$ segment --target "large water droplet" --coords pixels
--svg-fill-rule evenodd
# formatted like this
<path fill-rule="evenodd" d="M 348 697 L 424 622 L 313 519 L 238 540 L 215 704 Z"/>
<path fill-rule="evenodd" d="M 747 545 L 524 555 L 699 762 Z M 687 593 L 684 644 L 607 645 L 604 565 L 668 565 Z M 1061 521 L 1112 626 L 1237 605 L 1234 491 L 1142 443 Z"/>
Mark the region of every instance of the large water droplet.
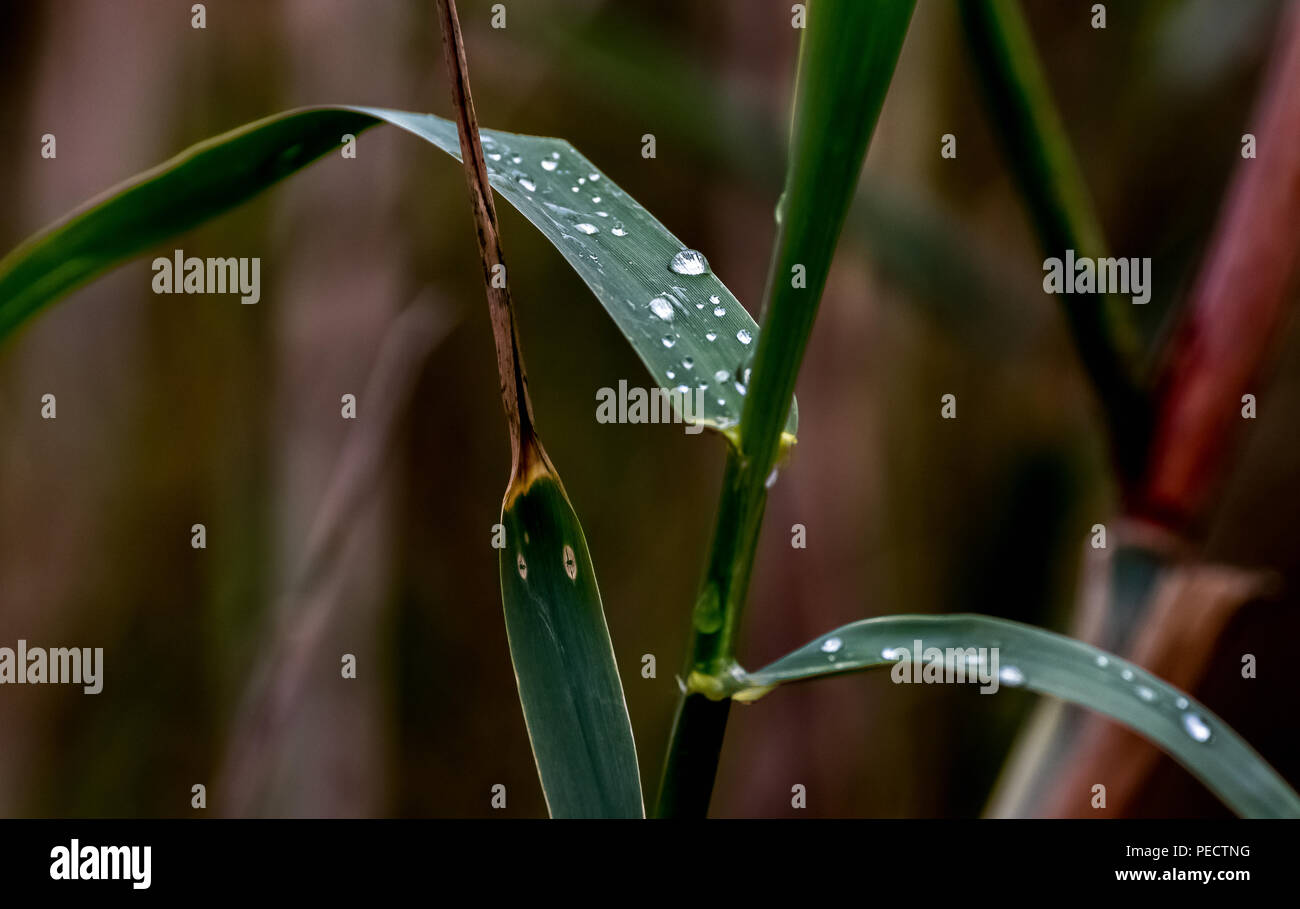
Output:
<path fill-rule="evenodd" d="M 1175 702 L 1176 707 L 1180 709 L 1186 709 L 1189 705 L 1188 700 L 1184 697 L 1178 697 Z"/>
<path fill-rule="evenodd" d="M 823 642 L 820 648 L 822 652 L 829 653 L 835 653 L 842 649 L 843 643 L 842 639 L 838 637 L 830 637 Z"/>
<path fill-rule="evenodd" d="M 555 171 L 558 166 L 557 162 L 553 160 L 543 160 L 541 163 L 541 167 L 548 172 Z"/>
<path fill-rule="evenodd" d="M 611 230 L 612 235 L 619 237 L 623 237 L 627 235 L 627 231 L 621 227 L 616 227 Z"/>
<path fill-rule="evenodd" d="M 1204 743 L 1210 740 L 1212 733 L 1207 723 L 1199 715 L 1190 712 L 1183 714 L 1181 721 L 1184 729 L 1191 738 L 1198 742 Z"/>
<path fill-rule="evenodd" d="M 1124 669 L 1121 673 L 1121 677 L 1126 681 L 1130 681 L 1135 677 L 1132 671 L 1128 669 Z"/>
<path fill-rule="evenodd" d="M 570 580 L 575 580 L 577 573 L 577 564 L 574 550 L 570 545 L 566 544 L 563 548 L 562 558 L 565 571 Z"/>
<path fill-rule="evenodd" d="M 719 305 L 714 307 L 713 311 L 714 317 L 720 317 L 725 316 L 726 312 L 725 308 Z"/>
<path fill-rule="evenodd" d="M 708 273 L 710 269 L 706 258 L 698 250 L 687 249 L 679 252 L 670 260 L 669 269 L 675 273 L 685 275 L 702 275 Z"/>
<path fill-rule="evenodd" d="M 717 336 L 716 332 L 708 331 L 705 335 L 706 341 L 712 342 L 716 340 Z"/>
<path fill-rule="evenodd" d="M 536 184 L 526 176 L 521 176 L 517 178 L 517 182 L 527 191 L 532 192 L 536 190 Z"/>
<path fill-rule="evenodd" d="M 1139 698 L 1148 703 L 1153 702 L 1156 698 L 1155 692 L 1149 687 L 1140 685 L 1135 688 L 1135 692 Z"/>
<path fill-rule="evenodd" d="M 715 380 L 720 383 L 725 383 L 730 377 L 730 373 L 725 370 L 717 370 L 714 375 Z"/>
<path fill-rule="evenodd" d="M 1095 660 L 1096 665 L 1099 667 L 1104 668 L 1109 665 L 1109 658 L 1103 655 L 1098 655 Z"/>
<path fill-rule="evenodd" d="M 650 307 L 655 316 L 664 321 L 671 321 L 673 317 L 673 309 L 672 305 L 666 298 L 660 297 L 656 297 L 650 301 Z"/>
<path fill-rule="evenodd" d="M 744 329 L 742 329 L 737 332 L 736 338 L 743 344 L 748 345 L 752 339 L 750 332 Z"/>
<path fill-rule="evenodd" d="M 694 365 L 694 361 L 692 357 L 688 356 L 683 358 L 682 362 L 682 366 L 687 370 L 692 369 Z"/>
<path fill-rule="evenodd" d="M 598 228 L 589 223 L 583 222 L 575 225 L 575 228 L 584 234 L 588 235 L 592 235 L 598 232 Z"/>
<path fill-rule="evenodd" d="M 675 344 L 675 336 L 665 334 L 661 339 L 662 343 L 665 348 L 672 348 Z"/>
<path fill-rule="evenodd" d="M 1014 687 L 1020 686 L 1024 683 L 1025 679 L 1023 672 L 1018 668 L 1014 666 L 1004 666 L 999 671 L 999 680 L 1004 684 Z"/>
<path fill-rule="evenodd" d="M 676 373 L 672 370 L 666 370 L 666 377 L 670 380 L 676 379 Z"/>

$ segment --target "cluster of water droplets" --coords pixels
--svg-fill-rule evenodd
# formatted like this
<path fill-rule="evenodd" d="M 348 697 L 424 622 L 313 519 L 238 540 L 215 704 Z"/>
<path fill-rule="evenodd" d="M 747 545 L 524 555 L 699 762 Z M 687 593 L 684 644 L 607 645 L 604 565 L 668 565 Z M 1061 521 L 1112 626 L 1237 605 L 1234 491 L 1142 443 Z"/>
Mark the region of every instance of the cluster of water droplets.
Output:
<path fill-rule="evenodd" d="M 1177 696 L 1170 702 L 1178 715 L 1179 725 L 1190 738 L 1199 743 L 1209 742 L 1213 737 L 1213 731 L 1205 718 L 1194 710 L 1186 697 Z M 1133 669 L 1123 666 L 1116 666 L 1120 678 L 1125 682 L 1134 683 L 1132 687 L 1133 694 L 1145 703 L 1154 704 L 1163 703 L 1155 686 L 1141 683 Z M 1013 665 L 1002 665 L 998 674 L 1000 683 L 1012 687 L 1019 687 L 1026 683 L 1025 672 Z M 843 642 L 839 637 L 831 637 L 824 640 L 820 647 L 822 652 L 832 655 L 841 649 Z M 885 647 L 879 653 L 883 660 L 893 662 L 899 660 L 902 655 L 901 648 Z M 1096 655 L 1094 662 L 1097 668 L 1109 673 L 1112 669 L 1113 660 L 1104 655 Z"/>
<path fill-rule="evenodd" d="M 592 237 L 606 230 L 612 237 L 623 238 L 630 234 L 623 223 L 602 210 L 581 211 L 547 200 L 542 200 L 550 216 L 557 225 L 571 227 L 576 233 Z M 526 170 L 525 159 L 489 135 L 483 139 L 488 165 L 489 175 L 497 179 L 508 179 L 528 193 L 539 193 L 538 178 Z M 712 274 L 706 257 L 696 249 L 682 249 L 670 257 L 666 268 L 674 274 L 695 277 Z M 661 322 L 671 324 L 674 318 L 674 309 L 682 304 L 667 293 L 649 300 L 650 315 Z M 535 162 L 543 172 L 559 176 L 571 174 L 560 151 L 550 151 Z M 741 396 L 747 393 L 748 369 L 735 375 L 719 370 L 714 377 L 717 383 L 730 386 Z M 572 193 L 591 192 L 602 179 L 599 173 L 593 171 L 576 177 L 570 188 Z M 707 303 L 714 317 L 721 319 L 727 315 L 727 308 L 717 295 L 711 295 Z M 665 349 L 674 348 L 681 336 L 675 330 L 660 334 L 660 342 Z M 753 343 L 753 333 L 742 327 L 735 332 L 735 340 L 746 347 Z M 708 327 L 702 336 L 707 343 L 715 343 L 719 337 L 719 331 Z M 589 197 L 592 205 L 599 205 L 604 199 L 597 191 Z M 681 363 L 683 369 L 690 370 L 694 364 L 693 358 L 685 357 Z M 676 369 L 668 369 L 665 374 L 671 382 L 677 379 Z M 680 394 L 689 392 L 689 386 L 682 384 L 673 389 Z M 686 300 L 685 289 L 673 288 L 678 297 Z M 726 398 L 716 397 L 718 407 L 727 407 Z M 695 387 L 702 390 L 709 386 L 706 381 L 698 381 Z M 706 304 L 698 301 L 696 308 L 704 311 Z M 592 261 L 599 262 L 597 255 L 589 254 Z M 548 190 L 538 196 L 549 196 Z M 610 219 L 602 225 L 599 219 Z M 527 571 L 521 567 L 521 576 Z"/>
<path fill-rule="evenodd" d="M 1181 695 L 1171 700 L 1172 707 L 1178 714 L 1179 723 L 1184 732 L 1196 742 L 1205 743 L 1212 739 L 1213 733 L 1206 719 L 1192 709 L 1189 700 Z M 1148 704 L 1164 704 L 1156 686 L 1143 684 L 1134 670 L 1126 666 L 1120 666 L 1118 675 L 1125 683 L 1133 683 L 1132 690 L 1136 697 Z M 1104 655 L 1098 655 L 1095 659 L 1096 666 L 1104 671 L 1110 671 L 1113 661 Z"/>
<path fill-rule="evenodd" d="M 490 178 L 509 180 L 530 194 L 549 195 L 548 191 L 540 186 L 540 177 L 525 169 L 528 165 L 523 156 L 510 153 L 509 149 L 490 136 L 484 136 L 483 140 Z M 610 219 L 608 211 L 597 210 L 586 213 L 548 203 L 547 207 L 558 212 L 563 212 L 567 220 L 579 233 L 590 236 L 600 233 L 601 229 L 593 219 Z M 569 174 L 560 151 L 551 151 L 535 162 L 544 173 L 558 175 Z M 574 194 L 581 193 L 585 187 L 590 192 L 601 179 L 601 175 L 593 171 L 578 177 L 570 189 Z M 617 218 L 612 218 L 608 230 L 614 237 L 628 237 L 628 231 Z M 604 197 L 597 193 L 590 196 L 591 205 L 599 205 Z"/>

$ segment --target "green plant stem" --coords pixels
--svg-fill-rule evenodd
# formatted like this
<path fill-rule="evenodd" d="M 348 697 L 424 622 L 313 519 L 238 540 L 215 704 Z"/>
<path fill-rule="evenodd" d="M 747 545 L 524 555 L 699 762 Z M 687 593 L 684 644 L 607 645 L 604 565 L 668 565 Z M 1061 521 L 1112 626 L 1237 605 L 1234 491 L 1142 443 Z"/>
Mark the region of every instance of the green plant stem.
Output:
<path fill-rule="evenodd" d="M 1082 257 L 1099 258 L 1108 256 L 1105 238 L 1084 179 L 1053 99 L 1030 33 L 1017 0 L 962 0 L 960 7 L 963 26 L 998 137 L 1047 257 L 1062 257 L 1069 248 Z M 1077 350 L 1107 419 L 1114 461 L 1121 478 L 1130 485 L 1142 468 L 1150 433 L 1150 406 L 1140 387 L 1139 343 L 1125 301 L 1116 295 L 1062 294 L 1061 303 Z"/>
<path fill-rule="evenodd" d="M 709 560 L 692 621 L 691 660 L 666 759 L 657 812 L 662 818 L 706 815 L 727 720 L 725 700 L 734 689 L 735 651 L 765 507 L 768 477 L 791 439 L 783 433 L 799 370 L 843 223 L 854 194 L 864 157 L 888 89 L 914 7 L 914 0 L 890 0 L 869 4 L 854 0 L 820 0 L 810 6 L 800 51 L 785 189 L 777 208 L 778 234 L 772 254 L 761 328 L 741 422 L 729 449 Z"/>
<path fill-rule="evenodd" d="M 713 539 L 705 577 L 692 619 L 691 655 L 683 697 L 674 721 L 656 812 L 659 817 L 703 817 L 707 812 L 729 711 L 730 699 L 717 699 L 724 679 L 737 665 L 734 658 L 736 638 L 751 576 L 767 492 L 761 477 L 754 484 L 754 461 L 745 458 L 737 447 L 729 446 Z"/>
<path fill-rule="evenodd" d="M 701 694 L 686 694 L 681 701 L 675 717 L 655 814 L 661 818 L 698 818 L 706 815 L 711 798 L 731 703 L 730 699 L 714 701 Z"/>

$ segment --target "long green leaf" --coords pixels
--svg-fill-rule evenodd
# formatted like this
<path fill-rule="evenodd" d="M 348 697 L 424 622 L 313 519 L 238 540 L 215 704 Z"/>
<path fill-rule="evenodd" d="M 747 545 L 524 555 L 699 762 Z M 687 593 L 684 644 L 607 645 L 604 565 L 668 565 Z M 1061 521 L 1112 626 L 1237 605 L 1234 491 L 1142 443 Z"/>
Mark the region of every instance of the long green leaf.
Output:
<path fill-rule="evenodd" d="M 551 817 L 643 817 L 644 809 L 632 731 L 592 564 L 580 524 L 559 480 L 543 455 L 538 457 L 507 494 L 502 515 L 507 544 L 500 554 L 500 579 L 509 644 L 525 719 Z"/>
<path fill-rule="evenodd" d="M 1071 638 L 1015 622 L 976 615 L 919 616 L 903 615 L 864 620 L 838 628 L 755 672 L 737 674 L 728 695 L 739 700 L 754 700 L 780 684 L 867 669 L 899 666 L 900 660 L 919 661 L 915 641 L 927 649 L 987 649 L 985 672 L 990 675 L 996 647 L 1000 685 L 1025 688 L 1081 705 L 1113 718 L 1161 747 L 1240 815 L 1250 817 L 1300 817 L 1300 798 L 1257 752 L 1206 707 L 1132 663 Z"/>
<path fill-rule="evenodd" d="M 601 302 L 649 371 L 656 386 L 668 391 L 702 392 L 702 413 L 693 413 L 694 422 L 731 434 L 739 420 L 745 393 L 743 368 L 756 345 L 759 328 L 716 275 L 673 272 L 669 264 L 687 246 L 564 140 L 481 129 L 493 190 L 512 204 L 552 242 Z M 211 139 L 120 185 L 23 243 L 0 261 L 0 341 L 45 304 L 128 259 L 238 205 L 339 146 L 341 136 L 387 121 L 460 158 L 456 124 L 436 116 L 374 108 L 332 106 L 284 112 Z M 792 406 L 784 431 L 793 437 L 798 415 Z"/>

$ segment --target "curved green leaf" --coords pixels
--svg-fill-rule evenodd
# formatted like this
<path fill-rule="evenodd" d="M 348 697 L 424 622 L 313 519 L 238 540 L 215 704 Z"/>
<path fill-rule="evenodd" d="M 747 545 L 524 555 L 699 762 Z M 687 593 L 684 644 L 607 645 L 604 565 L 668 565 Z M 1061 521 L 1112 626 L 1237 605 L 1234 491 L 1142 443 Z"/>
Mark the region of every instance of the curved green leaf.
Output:
<path fill-rule="evenodd" d="M 686 246 L 565 140 L 481 130 L 492 186 L 552 242 L 604 306 L 660 388 L 689 390 L 691 404 L 702 398 L 701 413 L 692 413 L 693 422 L 727 432 L 738 424 L 744 399 L 744 369 L 756 346 L 758 328 L 747 312 L 714 274 L 679 274 L 670 269 L 671 259 Z M 202 143 L 115 188 L 21 244 L 0 262 L 0 340 L 45 304 L 120 263 L 243 202 L 339 146 L 341 136 L 387 121 L 460 158 L 456 124 L 436 116 L 374 108 L 333 106 L 290 111 L 251 123 Z M 784 431 L 795 434 L 798 413 L 793 405 Z"/>
<path fill-rule="evenodd" d="M 926 649 L 987 649 L 985 673 L 992 674 L 995 647 L 1001 686 L 1023 687 L 1095 710 L 1121 723 L 1160 746 L 1242 817 L 1300 817 L 1300 797 L 1241 737 L 1203 705 L 1134 664 L 1077 640 L 1019 623 L 976 615 L 919 616 L 905 615 L 864 620 L 838 628 L 753 673 L 738 673 L 733 688 L 720 694 L 751 701 L 783 683 L 874 668 L 899 666 L 899 658 L 916 662 L 916 640 Z"/>
<path fill-rule="evenodd" d="M 592 563 L 580 524 L 557 476 L 541 454 L 519 482 L 512 484 L 503 507 L 502 522 L 506 530 L 506 547 L 500 551 L 500 580 L 509 644 L 525 719 L 551 817 L 644 817 L 644 810 L 632 730 Z"/>

